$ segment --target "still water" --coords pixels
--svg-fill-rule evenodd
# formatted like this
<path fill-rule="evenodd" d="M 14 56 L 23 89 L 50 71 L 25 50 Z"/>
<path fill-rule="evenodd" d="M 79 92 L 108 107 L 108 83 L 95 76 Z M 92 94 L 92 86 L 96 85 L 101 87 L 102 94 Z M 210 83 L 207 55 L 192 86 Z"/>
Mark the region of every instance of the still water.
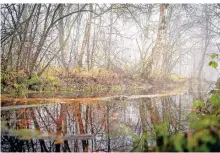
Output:
<path fill-rule="evenodd" d="M 159 124 L 166 123 L 168 124 L 168 130 L 170 135 L 178 131 L 186 132 L 188 128 L 188 119 L 187 115 L 191 110 L 191 104 L 196 94 L 188 93 L 183 93 L 172 96 L 167 96 L 148 98 L 140 98 L 128 100 L 119 99 L 108 101 L 95 101 L 91 102 L 81 101 L 65 103 L 61 100 L 60 103 L 51 103 L 32 105 L 25 105 L 17 107 L 6 107 L 2 106 L 1 115 L 2 126 L 1 141 L 1 152 L 8 152 L 22 151 L 33 152 L 52 152 L 56 151 L 69 152 L 78 152 L 87 151 L 91 152 L 96 151 L 131 151 L 138 146 L 144 134 L 147 135 L 147 139 L 143 141 L 150 146 L 155 146 L 155 126 Z"/>

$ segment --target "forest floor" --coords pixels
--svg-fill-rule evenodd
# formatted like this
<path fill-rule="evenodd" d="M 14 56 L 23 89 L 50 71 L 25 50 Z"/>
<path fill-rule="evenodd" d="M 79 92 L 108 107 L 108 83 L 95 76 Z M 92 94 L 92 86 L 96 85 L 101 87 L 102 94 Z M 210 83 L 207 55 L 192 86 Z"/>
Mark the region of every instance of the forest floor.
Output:
<path fill-rule="evenodd" d="M 20 80 L 20 84 L 12 84 L 15 82 L 15 78 L 10 80 L 6 80 L 7 86 L 2 89 L 7 91 L 2 94 L 7 94 L 11 97 L 18 97 L 41 98 L 39 97 L 48 98 L 54 97 L 61 98 L 71 98 L 94 97 L 99 97 L 119 95 L 129 95 L 140 94 L 144 95 L 149 94 L 162 94 L 171 92 L 174 93 L 185 92 L 189 87 L 189 80 L 186 78 L 180 78 L 176 76 L 171 76 L 168 78 L 159 80 L 151 79 L 144 79 L 137 75 L 132 75 L 134 74 L 122 71 L 117 72 L 113 71 L 104 69 L 93 69 L 89 71 L 85 70 L 77 71 L 79 70 L 75 70 L 67 75 L 61 72 L 49 72 L 44 74 L 40 77 L 35 76 L 30 80 L 25 80 L 25 74 L 18 74 L 16 79 Z"/>
<path fill-rule="evenodd" d="M 123 93 L 137 93 L 148 94 L 161 93 L 175 89 L 181 89 L 188 88 L 188 85 L 189 79 L 185 78 L 180 78 L 176 76 L 169 76 L 171 77 L 165 79 L 163 78 L 159 80 L 157 79 L 145 79 L 137 75 L 133 75 L 132 73 L 124 72 L 125 71 L 117 72 L 111 71 L 103 69 L 94 69 L 96 70 L 86 71 L 76 72 L 68 76 L 59 76 L 62 86 L 70 88 L 74 88 L 78 90 L 87 90 L 88 88 L 93 91 L 98 90 L 103 90 L 105 89 L 109 91 L 117 91 L 115 92 L 123 91 Z"/>

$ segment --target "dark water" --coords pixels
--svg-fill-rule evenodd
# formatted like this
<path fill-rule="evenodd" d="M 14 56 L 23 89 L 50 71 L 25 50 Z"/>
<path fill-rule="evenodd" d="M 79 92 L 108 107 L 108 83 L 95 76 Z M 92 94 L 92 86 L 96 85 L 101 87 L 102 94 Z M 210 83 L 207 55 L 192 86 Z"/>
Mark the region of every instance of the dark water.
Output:
<path fill-rule="evenodd" d="M 1 114 L 2 127 L 1 140 L 1 152 L 8 152 L 22 151 L 33 152 L 43 152 L 47 151 L 51 152 L 58 151 L 67 152 L 98 151 L 131 151 L 140 144 L 138 143 L 144 134 L 148 136 L 145 142 L 150 146 L 155 146 L 155 129 L 157 125 L 167 123 L 168 130 L 170 135 L 178 131 L 186 132 L 188 128 L 188 119 L 187 115 L 191 110 L 191 104 L 198 94 L 198 93 L 185 93 L 180 95 L 151 98 L 141 98 L 133 100 L 113 100 L 109 102 L 97 101 L 91 103 L 83 101 L 84 102 L 64 103 L 56 103 L 44 105 L 43 104 L 35 105 L 28 107 L 24 106 L 11 108 L 2 107 Z M 203 95 L 199 93 L 199 96 Z"/>

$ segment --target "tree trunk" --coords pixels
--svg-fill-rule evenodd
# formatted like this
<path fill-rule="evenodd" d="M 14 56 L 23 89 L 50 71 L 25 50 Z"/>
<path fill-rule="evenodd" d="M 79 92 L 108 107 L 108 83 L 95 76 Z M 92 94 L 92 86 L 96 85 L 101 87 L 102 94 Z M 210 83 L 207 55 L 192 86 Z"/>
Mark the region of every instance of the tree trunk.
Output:
<path fill-rule="evenodd" d="M 151 73 L 150 76 L 152 78 L 161 78 L 163 75 L 163 67 L 166 67 L 163 62 L 164 58 L 165 46 L 165 38 L 166 22 L 167 12 L 168 4 L 160 4 L 160 12 L 159 23 L 157 37 L 156 43 L 152 51 L 152 56 L 150 64 Z"/>
<path fill-rule="evenodd" d="M 144 142 L 142 146 L 141 145 L 142 150 L 140 151 L 146 152 L 148 151 L 147 136 L 146 138 L 147 132 L 147 114 L 146 103 L 145 101 L 141 101 L 140 103 L 139 110 L 141 122 L 142 130 L 142 141 Z"/>
<path fill-rule="evenodd" d="M 111 53 L 112 39 L 112 32 L 113 26 L 112 28 L 113 20 L 113 13 L 111 8 L 110 15 L 110 27 L 109 42 L 109 46 L 107 56 L 107 69 L 111 68 L 110 67 L 111 57 L 110 58 Z"/>
<path fill-rule="evenodd" d="M 74 115 L 79 126 L 79 133 L 81 134 L 85 134 L 84 126 L 83 123 L 81 113 L 80 107 L 80 103 L 74 103 Z M 82 140 L 83 152 L 88 152 L 88 141 L 86 140 Z"/>
<path fill-rule="evenodd" d="M 86 45 L 90 44 L 88 42 L 89 35 L 90 37 L 90 33 L 92 18 L 92 12 L 90 12 L 90 15 L 86 25 L 83 39 L 81 50 L 78 61 L 78 67 L 81 68 L 83 67 L 83 58 L 86 46 Z M 90 6 L 91 8 L 92 3 Z"/>
<path fill-rule="evenodd" d="M 32 108 L 31 107 L 30 112 L 31 116 L 33 120 L 34 125 L 37 131 L 38 129 L 40 132 L 40 127 L 38 123 L 34 113 L 34 109 Z M 39 140 L 41 148 L 41 152 L 48 152 L 48 150 L 45 144 L 44 140 L 41 139 Z"/>
<path fill-rule="evenodd" d="M 64 30 L 64 26 L 63 19 L 61 19 L 61 21 L 60 19 L 58 23 L 59 27 L 58 25 L 59 39 L 59 44 L 61 48 L 61 61 L 63 68 L 64 66 L 65 72 L 66 73 L 68 73 L 68 68 L 66 62 L 66 55 L 65 51 L 64 38 L 65 34 Z M 61 4 L 59 10 L 59 17 L 62 17 L 63 16 L 64 4 Z"/>
<path fill-rule="evenodd" d="M 64 106 L 65 105 L 61 104 L 60 114 L 57 120 L 57 135 L 60 136 L 58 135 L 63 135 L 62 125 L 63 123 L 63 119 L 66 114 L 64 114 L 65 109 L 64 111 Z M 60 139 L 56 140 L 55 144 L 56 148 L 55 146 L 56 149 L 56 152 L 60 152 L 60 150 L 61 144 L 63 140 L 58 140 Z"/>
<path fill-rule="evenodd" d="M 205 57 L 206 53 L 209 43 L 209 19 L 208 6 L 209 5 L 205 4 L 205 9 L 204 7 L 205 14 L 204 19 L 205 17 L 205 24 L 204 29 L 201 30 L 204 32 L 203 38 L 202 49 L 203 47 L 202 51 L 203 50 L 201 59 L 199 65 L 198 72 L 196 78 L 200 79 L 201 77 L 202 72 L 204 65 L 205 61 Z"/>
<path fill-rule="evenodd" d="M 87 66 L 88 70 L 89 70 L 91 66 L 90 65 L 91 56 L 90 55 L 90 38 L 91 24 L 88 30 L 87 46 Z M 90 15 L 91 20 L 92 18 L 92 14 L 93 6 L 94 5 L 90 4 L 90 12 L 91 10 Z"/>

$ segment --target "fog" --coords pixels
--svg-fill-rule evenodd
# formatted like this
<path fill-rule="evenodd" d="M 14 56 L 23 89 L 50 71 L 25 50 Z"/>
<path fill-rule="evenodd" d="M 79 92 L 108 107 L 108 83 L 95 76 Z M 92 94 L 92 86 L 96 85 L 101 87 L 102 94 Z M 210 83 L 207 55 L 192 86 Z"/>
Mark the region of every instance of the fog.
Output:
<path fill-rule="evenodd" d="M 2 50 L 1 54 L 2 62 L 2 66 L 7 69 L 9 65 L 13 69 L 24 69 L 31 77 L 35 72 L 40 73 L 51 66 L 56 67 L 61 67 L 69 71 L 77 67 L 86 69 L 99 68 L 121 69 L 143 74 L 146 76 L 152 72 L 155 66 L 155 62 L 159 62 L 166 74 L 191 78 L 195 78 L 199 77 L 214 81 L 218 76 L 218 71 L 209 66 L 210 56 L 214 53 L 218 53 L 220 23 L 219 13 L 220 9 L 218 4 L 171 4 L 167 5 L 159 4 L 61 4 L 3 4 L 1 7 L 1 36 Z M 156 53 L 162 54 L 157 58 Z"/>

